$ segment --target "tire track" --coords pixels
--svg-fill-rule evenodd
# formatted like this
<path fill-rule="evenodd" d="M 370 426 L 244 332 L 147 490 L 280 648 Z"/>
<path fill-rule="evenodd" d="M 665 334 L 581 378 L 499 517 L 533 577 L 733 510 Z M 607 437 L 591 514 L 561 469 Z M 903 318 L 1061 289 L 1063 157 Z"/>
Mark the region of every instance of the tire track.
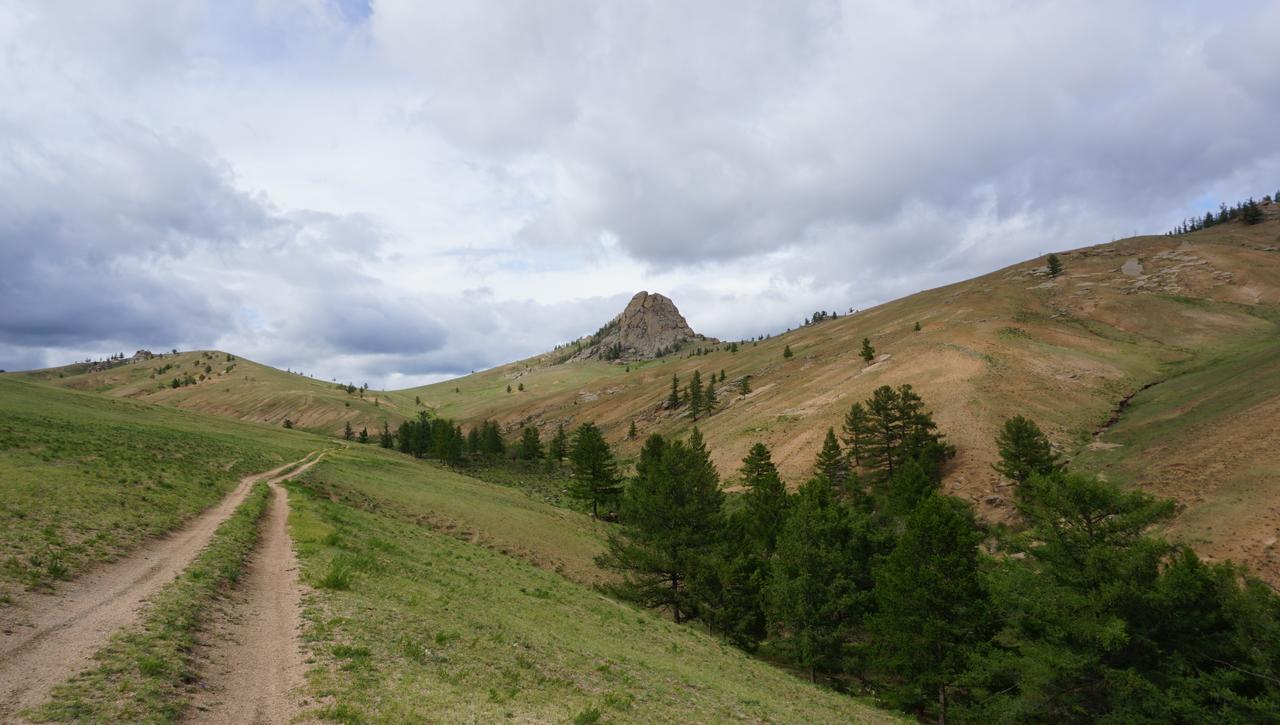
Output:
<path fill-rule="evenodd" d="M 137 621 L 143 603 L 185 569 L 247 495 L 253 484 L 264 479 L 272 481 L 296 474 L 316 464 L 326 451 L 315 451 L 300 460 L 263 473 L 247 476 L 218 504 L 199 515 L 185 527 L 145 545 L 123 559 L 90 572 L 50 594 L 31 592 L 16 597 L 12 605 L 0 611 L 0 722 L 13 722 L 22 710 L 43 704 L 53 687 L 90 666 L 93 655 L 114 632 Z"/>

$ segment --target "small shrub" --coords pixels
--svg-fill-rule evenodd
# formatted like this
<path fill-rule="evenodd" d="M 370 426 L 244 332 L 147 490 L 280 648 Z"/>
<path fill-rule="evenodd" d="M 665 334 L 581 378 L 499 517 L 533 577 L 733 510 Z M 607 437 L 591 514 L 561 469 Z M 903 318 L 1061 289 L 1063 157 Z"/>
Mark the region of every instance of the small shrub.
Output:
<path fill-rule="evenodd" d="M 600 708 L 596 707 L 591 707 L 581 712 L 574 717 L 573 721 L 574 725 L 589 725 L 599 722 L 602 716 L 602 712 Z"/>

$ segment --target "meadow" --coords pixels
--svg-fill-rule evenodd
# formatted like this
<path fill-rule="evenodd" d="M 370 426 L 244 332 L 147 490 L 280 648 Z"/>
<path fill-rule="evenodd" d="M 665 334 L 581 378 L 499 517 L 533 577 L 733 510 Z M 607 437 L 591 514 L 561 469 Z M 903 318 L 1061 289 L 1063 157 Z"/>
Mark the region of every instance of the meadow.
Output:
<path fill-rule="evenodd" d="M 0 588 L 38 587 L 73 577 L 97 563 L 112 560 L 145 541 L 177 527 L 227 494 L 243 476 L 274 468 L 332 443 L 305 433 L 230 421 L 128 400 L 117 400 L 30 382 L 0 375 Z"/>

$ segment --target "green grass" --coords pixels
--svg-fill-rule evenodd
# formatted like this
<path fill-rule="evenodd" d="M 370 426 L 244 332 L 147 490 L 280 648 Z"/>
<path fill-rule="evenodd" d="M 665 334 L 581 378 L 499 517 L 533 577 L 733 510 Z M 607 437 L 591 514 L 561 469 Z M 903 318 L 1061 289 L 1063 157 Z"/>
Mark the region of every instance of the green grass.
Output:
<path fill-rule="evenodd" d="M 490 484 L 427 462 L 370 446 L 355 446 L 328 456 L 323 463 L 300 476 L 313 489 L 353 507 L 373 511 L 522 558 L 541 567 L 589 584 L 601 578 L 593 558 L 602 551 L 606 525 L 568 509 L 554 506 L 513 487 Z M 346 540 L 345 532 L 336 531 L 333 536 Z"/>
<path fill-rule="evenodd" d="M 1239 417 L 1244 410 L 1280 395 L 1280 336 L 1272 332 L 1243 345 L 1221 349 L 1166 368 L 1163 381 L 1134 397 L 1117 424 L 1106 432 L 1104 439 L 1107 443 L 1121 444 L 1119 448 L 1083 452 L 1073 463 L 1081 469 L 1105 473 L 1117 481 L 1130 482 L 1140 477 L 1153 446 L 1166 445 L 1183 437 L 1195 435 L 1206 426 L 1227 425 L 1270 425 L 1271 421 L 1245 421 Z"/>
<path fill-rule="evenodd" d="M 517 557 L 470 543 L 413 520 L 414 507 L 426 514 L 437 498 L 414 493 L 439 489 L 435 496 L 450 498 L 466 489 L 457 475 L 410 461 L 421 473 L 405 479 L 405 468 L 359 450 L 331 457 L 291 486 L 291 531 L 298 548 L 303 578 L 316 589 L 305 604 L 305 635 L 318 659 L 308 677 L 311 693 L 321 705 L 307 715 L 343 722 L 492 722 L 509 720 L 549 722 L 758 721 L 817 722 L 884 721 L 893 719 L 858 700 L 817 687 L 751 657 L 691 626 L 678 626 L 655 613 L 634 609 Z M 558 535 L 545 521 L 530 528 L 530 510 L 579 518 L 588 533 L 595 527 L 587 518 L 531 500 L 512 506 L 521 493 L 473 481 L 471 487 L 490 490 L 490 496 L 465 494 L 465 505 L 481 507 L 470 520 L 486 522 L 485 536 L 505 535 L 532 548 L 538 537 Z M 333 574 L 343 572 L 339 587 Z"/>
<path fill-rule="evenodd" d="M 178 578 L 164 588 L 150 603 L 139 625 L 117 633 L 95 656 L 96 665 L 56 688 L 47 703 L 30 715 L 38 721 L 93 722 L 170 722 L 179 718 L 185 708 L 188 682 L 194 678 L 195 635 L 221 591 L 239 578 L 246 559 L 260 537 L 258 523 L 268 503 L 269 487 L 260 482 L 226 522 L 217 529 L 209 545 Z"/>
<path fill-rule="evenodd" d="M 245 475 L 270 469 L 301 457 L 324 442 L 316 436 L 226 421 L 127 400 L 115 400 L 0 376 L 0 587 L 42 586 L 77 574 L 93 564 L 115 558 L 145 540 L 173 529 L 220 499 Z"/>

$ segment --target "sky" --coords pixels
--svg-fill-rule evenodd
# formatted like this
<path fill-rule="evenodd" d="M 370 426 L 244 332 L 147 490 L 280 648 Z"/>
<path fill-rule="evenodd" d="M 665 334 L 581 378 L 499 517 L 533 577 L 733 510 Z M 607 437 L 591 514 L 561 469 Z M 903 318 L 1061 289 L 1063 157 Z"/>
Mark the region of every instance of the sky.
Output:
<path fill-rule="evenodd" d="M 878 2 L 387 0 L 0 0 L 0 370 L 43 367 L 139 349 L 218 349 L 318 377 L 395 388 L 439 380 L 536 354 L 599 328 L 639 289 L 671 296 L 696 331 L 724 339 L 747 338 L 796 326 L 812 311 L 859 309 L 1044 254 L 1142 233 L 1161 233 L 1188 215 L 1280 187 L 1280 2 Z"/>

